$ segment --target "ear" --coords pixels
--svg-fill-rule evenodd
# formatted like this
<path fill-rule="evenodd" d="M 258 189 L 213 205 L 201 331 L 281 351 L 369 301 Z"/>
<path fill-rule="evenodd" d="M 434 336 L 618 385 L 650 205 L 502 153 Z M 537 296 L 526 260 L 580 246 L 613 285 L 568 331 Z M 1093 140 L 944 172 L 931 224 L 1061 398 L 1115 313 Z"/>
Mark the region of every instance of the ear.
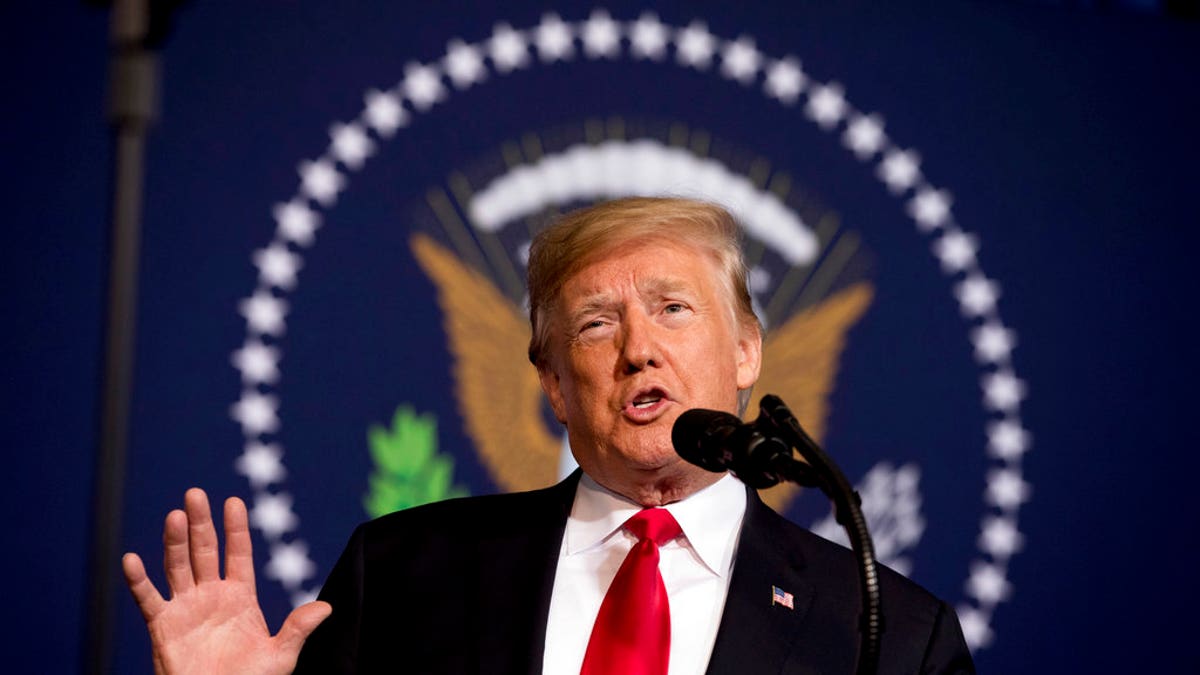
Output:
<path fill-rule="evenodd" d="M 548 362 L 544 361 L 541 365 L 537 366 L 538 375 L 541 386 L 549 402 L 557 420 L 562 424 L 566 425 L 566 410 L 562 395 L 560 378 Z"/>
<path fill-rule="evenodd" d="M 752 327 L 742 327 L 740 331 L 740 337 L 737 343 L 737 386 L 739 390 L 745 390 L 751 388 L 759 377 L 762 359 L 762 341 L 760 329 L 756 325 Z"/>

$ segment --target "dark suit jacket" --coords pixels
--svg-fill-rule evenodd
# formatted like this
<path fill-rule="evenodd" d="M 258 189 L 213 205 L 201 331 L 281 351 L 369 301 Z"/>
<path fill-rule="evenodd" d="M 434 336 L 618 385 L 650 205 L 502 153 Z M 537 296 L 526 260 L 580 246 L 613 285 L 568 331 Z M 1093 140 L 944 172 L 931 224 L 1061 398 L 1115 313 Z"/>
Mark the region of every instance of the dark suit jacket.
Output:
<path fill-rule="evenodd" d="M 532 492 L 452 500 L 391 514 L 358 527 L 319 596 L 333 605 L 333 613 L 306 642 L 296 673 L 540 673 L 551 591 L 563 534 L 579 474 L 555 486 Z M 858 645 L 859 588 L 852 553 L 787 521 L 770 509 L 751 491 L 723 616 L 708 671 L 714 674 L 801 673 L 852 674 Z M 886 619 L 880 674 L 974 672 L 957 620 L 949 607 L 901 575 L 881 569 L 882 600 Z M 772 604 L 772 585 L 794 594 L 794 610 Z"/>

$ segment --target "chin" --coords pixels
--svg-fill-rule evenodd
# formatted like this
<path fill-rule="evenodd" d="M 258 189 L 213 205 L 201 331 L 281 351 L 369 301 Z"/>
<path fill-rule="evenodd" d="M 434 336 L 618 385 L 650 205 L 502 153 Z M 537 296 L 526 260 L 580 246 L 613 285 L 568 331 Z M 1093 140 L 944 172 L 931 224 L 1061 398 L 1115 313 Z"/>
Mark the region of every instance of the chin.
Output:
<path fill-rule="evenodd" d="M 671 444 L 667 443 L 665 448 L 661 443 L 655 443 L 650 445 L 637 448 L 631 451 L 618 453 L 636 468 L 644 470 L 655 470 L 668 468 L 682 461 Z"/>

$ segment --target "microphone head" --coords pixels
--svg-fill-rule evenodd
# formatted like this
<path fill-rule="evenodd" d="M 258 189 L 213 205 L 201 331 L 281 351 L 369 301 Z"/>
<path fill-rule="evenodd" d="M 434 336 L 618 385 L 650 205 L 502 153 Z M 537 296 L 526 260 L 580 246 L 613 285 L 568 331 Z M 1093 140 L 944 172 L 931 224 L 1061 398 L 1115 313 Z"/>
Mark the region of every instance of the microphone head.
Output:
<path fill-rule="evenodd" d="M 748 486 L 755 489 L 763 489 L 777 484 L 783 477 L 777 465 L 779 458 L 791 456 L 790 446 L 773 436 L 766 435 L 758 429 L 760 425 L 766 424 L 762 418 L 751 424 L 744 423 L 736 416 L 725 412 L 701 409 L 693 409 L 685 412 L 676 420 L 672 430 L 672 441 L 677 453 L 686 461 L 712 472 L 731 471 Z"/>
<path fill-rule="evenodd" d="M 732 450 L 723 442 L 743 424 L 737 416 L 725 412 L 703 409 L 691 409 L 680 415 L 675 422 L 672 429 L 672 443 L 677 453 L 687 461 L 709 471 L 720 472 L 728 470 L 734 459 Z"/>

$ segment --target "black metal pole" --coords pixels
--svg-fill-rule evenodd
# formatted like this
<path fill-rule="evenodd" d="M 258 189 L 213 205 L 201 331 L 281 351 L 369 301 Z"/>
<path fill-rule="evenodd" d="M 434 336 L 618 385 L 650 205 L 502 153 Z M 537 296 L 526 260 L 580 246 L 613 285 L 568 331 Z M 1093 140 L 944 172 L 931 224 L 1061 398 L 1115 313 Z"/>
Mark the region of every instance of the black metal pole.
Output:
<path fill-rule="evenodd" d="M 115 0 L 111 16 L 111 51 L 108 116 L 114 131 L 114 163 L 106 321 L 104 337 L 103 378 L 100 394 L 100 422 L 93 495 L 88 604 L 86 613 L 83 673 L 111 673 L 114 651 L 115 595 L 119 582 L 117 563 L 120 552 L 129 409 L 132 390 L 145 135 L 157 108 L 157 55 L 147 45 L 150 23 L 149 0 Z"/>
<path fill-rule="evenodd" d="M 801 427 L 798 421 L 779 397 L 768 394 L 760 400 L 761 415 L 770 420 L 807 462 L 808 467 L 792 466 L 793 476 L 783 475 L 796 483 L 816 477 L 818 486 L 834 504 L 836 518 L 845 530 L 857 559 L 861 594 L 860 635 L 859 653 L 855 673 L 859 675 L 874 675 L 878 670 L 880 647 L 884 624 L 879 578 L 873 545 L 864 516 L 860 507 L 860 499 L 838 466 Z M 782 457 L 779 465 L 800 464 L 790 457 Z"/>

